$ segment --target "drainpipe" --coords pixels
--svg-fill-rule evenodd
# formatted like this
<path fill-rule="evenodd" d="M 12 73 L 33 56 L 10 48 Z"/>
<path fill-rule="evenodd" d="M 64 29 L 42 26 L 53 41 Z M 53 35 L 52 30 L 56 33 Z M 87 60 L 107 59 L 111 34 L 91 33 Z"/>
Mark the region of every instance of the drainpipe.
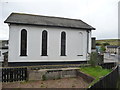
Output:
<path fill-rule="evenodd" d="M 89 53 L 89 31 L 87 31 L 87 53 Z"/>
<path fill-rule="evenodd" d="M 87 53 L 86 58 L 88 62 L 89 59 L 89 30 L 85 31 L 87 32 Z"/>

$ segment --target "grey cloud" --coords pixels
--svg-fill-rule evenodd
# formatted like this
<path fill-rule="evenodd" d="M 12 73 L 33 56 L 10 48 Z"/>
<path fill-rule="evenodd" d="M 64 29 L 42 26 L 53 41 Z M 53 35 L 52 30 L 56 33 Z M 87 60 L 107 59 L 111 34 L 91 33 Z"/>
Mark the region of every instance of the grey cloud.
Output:
<path fill-rule="evenodd" d="M 3 21 L 7 18 L 10 13 L 14 12 L 29 13 L 34 14 L 56 16 L 72 18 L 76 18 L 81 19 L 91 25 L 96 28 L 96 30 L 95 32 L 94 30 L 92 35 L 97 37 L 97 39 L 106 38 L 117 38 L 118 28 L 117 30 L 118 25 L 117 20 L 118 20 L 117 15 L 117 2 L 120 0 L 98 0 L 100 1 L 92 0 L 11 0 L 13 1 L 8 0 L 4 0 L 0 5 L 2 5 L 2 18 L 1 16 L 2 20 L 3 26 L 0 26 L 0 39 L 8 39 L 8 33 L 9 35 L 8 28 L 7 24 L 4 24 Z M 4 31 L 2 30 L 4 27 Z M 113 32 L 115 33 L 112 33 Z"/>

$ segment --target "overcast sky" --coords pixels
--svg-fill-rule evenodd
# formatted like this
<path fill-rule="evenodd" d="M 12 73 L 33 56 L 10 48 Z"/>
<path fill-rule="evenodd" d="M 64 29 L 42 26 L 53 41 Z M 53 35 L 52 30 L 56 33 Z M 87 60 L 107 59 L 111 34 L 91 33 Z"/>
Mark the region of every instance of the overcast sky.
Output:
<path fill-rule="evenodd" d="M 118 38 L 118 1 L 120 0 L 1 0 L 0 3 L 0 40 L 10 39 L 9 38 L 9 30 L 8 25 L 4 23 L 4 20 L 13 12 L 26 13 L 31 14 L 44 15 L 51 16 L 64 17 L 69 18 L 80 19 L 94 27 L 96 30 L 92 32 L 92 36 L 96 37 L 98 39 L 107 39 Z"/>

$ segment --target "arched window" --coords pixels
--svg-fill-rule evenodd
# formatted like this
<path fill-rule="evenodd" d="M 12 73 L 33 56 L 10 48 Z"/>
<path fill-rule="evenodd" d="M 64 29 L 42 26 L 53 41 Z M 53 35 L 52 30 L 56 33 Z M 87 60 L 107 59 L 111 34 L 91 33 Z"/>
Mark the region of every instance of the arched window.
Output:
<path fill-rule="evenodd" d="M 61 56 L 66 56 L 66 34 L 67 33 L 63 32 L 61 34 Z"/>
<path fill-rule="evenodd" d="M 42 56 L 47 56 L 47 31 L 45 29 L 42 33 Z"/>
<path fill-rule="evenodd" d="M 21 32 L 21 49 L 20 56 L 27 56 L 27 32 L 24 28 Z"/>

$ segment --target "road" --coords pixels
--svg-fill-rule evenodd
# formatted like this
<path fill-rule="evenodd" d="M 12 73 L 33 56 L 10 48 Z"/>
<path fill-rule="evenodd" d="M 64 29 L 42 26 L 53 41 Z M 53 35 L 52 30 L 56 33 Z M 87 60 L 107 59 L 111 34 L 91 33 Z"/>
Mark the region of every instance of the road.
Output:
<path fill-rule="evenodd" d="M 116 54 L 115 56 L 110 55 L 109 53 L 105 53 L 104 56 L 104 62 L 106 63 L 113 62 L 117 62 L 119 66 L 119 75 L 120 73 L 120 55 Z"/>
<path fill-rule="evenodd" d="M 116 54 L 117 55 L 111 55 L 108 53 L 104 53 L 104 62 L 119 62 L 120 64 L 120 55 Z"/>

